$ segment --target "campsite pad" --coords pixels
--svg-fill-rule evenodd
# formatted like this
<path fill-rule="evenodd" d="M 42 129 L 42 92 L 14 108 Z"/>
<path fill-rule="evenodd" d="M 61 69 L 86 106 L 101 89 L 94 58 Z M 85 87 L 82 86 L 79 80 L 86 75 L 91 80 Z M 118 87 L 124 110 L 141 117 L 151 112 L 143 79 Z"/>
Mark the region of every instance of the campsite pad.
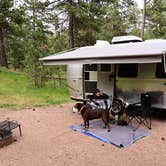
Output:
<path fill-rule="evenodd" d="M 132 144 L 136 141 L 140 139 L 149 135 L 150 133 L 147 131 L 141 128 L 139 128 L 135 131 L 132 129 L 135 129 L 131 126 L 123 126 L 115 125 L 110 125 L 111 129 L 110 133 L 106 131 L 108 130 L 103 128 L 104 125 L 102 121 L 100 120 L 92 120 L 94 121 L 90 121 L 90 128 L 87 130 L 85 130 L 83 125 L 74 125 L 70 126 L 71 129 L 92 137 L 102 141 L 106 143 L 112 144 L 118 147 L 126 147 Z"/>

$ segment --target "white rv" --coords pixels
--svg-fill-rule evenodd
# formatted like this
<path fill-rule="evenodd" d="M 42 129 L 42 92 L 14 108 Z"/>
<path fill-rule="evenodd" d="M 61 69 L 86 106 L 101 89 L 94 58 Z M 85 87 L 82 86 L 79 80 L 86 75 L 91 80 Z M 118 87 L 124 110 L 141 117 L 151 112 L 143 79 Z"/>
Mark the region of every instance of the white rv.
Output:
<path fill-rule="evenodd" d="M 152 102 L 152 106 L 156 108 L 161 108 L 166 109 L 166 73 L 165 75 L 166 67 L 165 61 L 166 53 L 166 40 L 162 39 L 158 39 L 143 41 L 139 38 L 134 36 L 128 36 L 126 37 L 122 36 L 118 37 L 112 39 L 112 45 L 104 41 L 99 41 L 93 46 L 89 46 L 83 47 L 73 50 L 60 53 L 46 57 L 41 59 L 45 65 L 53 65 L 66 64 L 68 65 L 67 76 L 70 87 L 71 87 L 70 92 L 71 96 L 78 98 L 86 98 L 88 95 L 93 93 L 96 88 L 100 89 L 105 93 L 114 98 L 118 98 L 123 99 L 124 102 L 132 103 L 138 101 L 141 93 L 145 92 L 149 92 L 151 94 Z"/>

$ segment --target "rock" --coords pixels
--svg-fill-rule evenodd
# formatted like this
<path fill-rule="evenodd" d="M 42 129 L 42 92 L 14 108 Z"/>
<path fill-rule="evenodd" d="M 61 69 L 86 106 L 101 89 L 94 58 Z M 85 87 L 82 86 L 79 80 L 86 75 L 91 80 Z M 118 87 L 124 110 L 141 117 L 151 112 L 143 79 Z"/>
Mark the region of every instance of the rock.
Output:
<path fill-rule="evenodd" d="M 164 141 L 165 141 L 165 137 L 161 137 L 161 140 Z"/>

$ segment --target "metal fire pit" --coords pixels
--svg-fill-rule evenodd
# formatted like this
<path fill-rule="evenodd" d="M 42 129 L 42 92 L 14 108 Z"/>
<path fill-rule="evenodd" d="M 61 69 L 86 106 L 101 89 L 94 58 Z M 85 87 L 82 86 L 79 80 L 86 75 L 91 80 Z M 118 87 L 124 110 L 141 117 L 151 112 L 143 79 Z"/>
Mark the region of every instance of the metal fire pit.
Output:
<path fill-rule="evenodd" d="M 0 123 L 0 147 L 6 146 L 12 143 L 13 142 L 12 131 L 14 129 L 18 127 L 19 128 L 20 136 L 22 136 L 21 125 L 16 121 L 10 121 L 6 120 L 1 122 Z"/>
<path fill-rule="evenodd" d="M 11 131 L 0 129 L 0 147 L 3 147 L 8 145 L 12 143 L 13 142 L 12 133 Z"/>

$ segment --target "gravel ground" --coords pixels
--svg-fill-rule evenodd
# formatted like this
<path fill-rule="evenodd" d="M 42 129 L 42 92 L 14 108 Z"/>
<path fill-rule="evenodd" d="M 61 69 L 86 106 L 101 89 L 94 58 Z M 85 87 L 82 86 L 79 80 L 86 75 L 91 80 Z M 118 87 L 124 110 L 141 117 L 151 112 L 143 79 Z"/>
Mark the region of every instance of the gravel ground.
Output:
<path fill-rule="evenodd" d="M 82 119 L 79 114 L 72 113 L 71 108 L 72 110 L 73 103 L 63 105 L 38 108 L 34 111 L 31 109 L 9 112 L 0 111 L 0 121 L 5 120 L 7 117 L 11 120 L 16 120 L 21 123 L 23 135 L 21 138 L 19 135 L 19 130 L 17 129 L 13 130 L 13 136 L 17 141 L 7 146 L 0 149 L 0 166 L 94 166 L 134 166 L 166 166 L 166 117 L 159 118 L 153 117 L 151 135 L 138 141 L 132 145 L 126 148 L 118 148 L 112 145 L 104 143 L 98 140 L 70 130 L 68 127 L 73 124 L 78 124 L 82 123 Z"/>

